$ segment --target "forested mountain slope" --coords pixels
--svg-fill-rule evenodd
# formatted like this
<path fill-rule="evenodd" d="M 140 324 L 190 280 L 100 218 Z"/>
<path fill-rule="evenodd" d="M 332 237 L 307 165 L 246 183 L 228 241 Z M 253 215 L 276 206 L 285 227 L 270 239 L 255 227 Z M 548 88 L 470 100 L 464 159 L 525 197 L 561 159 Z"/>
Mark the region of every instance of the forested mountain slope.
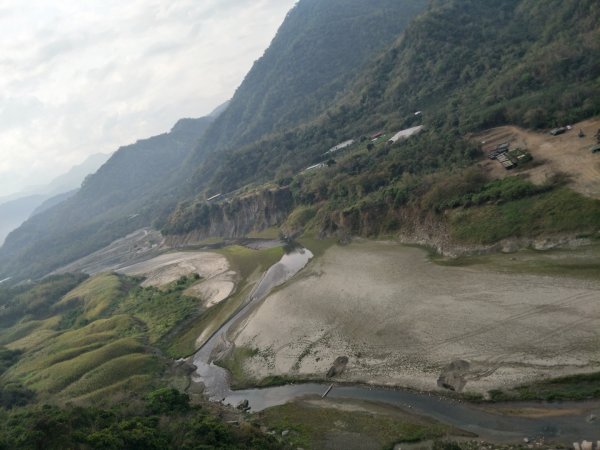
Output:
<path fill-rule="evenodd" d="M 18 273 L 28 276 L 40 276 L 61 265 L 88 254 L 124 235 L 139 228 L 151 224 L 161 205 L 169 204 L 169 187 L 173 185 L 172 179 L 213 118 L 185 119 L 178 122 L 169 133 L 146 139 L 120 149 L 93 175 L 87 178 L 75 196 L 31 218 L 18 229 L 10 234 L 0 252 L 0 271 L 8 277 Z"/>
<path fill-rule="evenodd" d="M 327 109 L 335 98 L 364 66 L 366 62 L 373 59 L 399 35 L 416 15 L 423 11 L 427 4 L 427 0 L 372 0 L 368 2 L 361 0 L 303 0 L 297 4 L 289 14 L 264 56 L 257 61 L 235 94 L 227 109 L 208 130 L 199 149 L 219 150 L 247 144 L 269 133 L 293 127 Z"/>
<path fill-rule="evenodd" d="M 218 192 L 231 190 L 249 182 L 266 180 L 278 176 L 288 176 L 311 162 L 318 162 L 323 152 L 340 141 L 371 133 L 381 128 L 391 132 L 414 123 L 414 111 L 423 111 L 424 122 L 432 131 L 457 134 L 507 123 L 514 123 L 532 127 L 550 127 L 571 122 L 600 113 L 600 5 L 593 0 L 540 3 L 532 0 L 459 0 L 435 0 L 425 13 L 418 17 L 394 46 L 383 52 L 377 62 L 369 66 L 355 82 L 349 85 L 335 104 L 309 126 L 297 127 L 219 155 L 218 163 L 210 160 L 196 180 L 203 180 L 213 174 L 213 190 Z"/>
<path fill-rule="evenodd" d="M 537 128 L 565 125 L 600 113 L 600 5 L 592 0 L 553 1 L 542 4 L 532 0 L 437 0 L 407 28 L 409 29 L 350 85 L 331 108 L 311 122 L 228 152 L 224 152 L 201 168 L 197 181 L 212 177 L 209 192 L 228 192 L 250 183 L 260 183 L 273 180 L 288 184 L 304 167 L 326 160 L 322 154 L 334 145 L 347 139 L 365 137 L 379 130 L 391 132 L 423 122 L 427 132 L 391 151 L 387 149 L 356 159 L 346 167 L 331 168 L 326 179 L 312 182 L 310 198 L 328 202 L 336 208 L 351 207 L 376 191 L 396 186 L 405 198 L 411 189 L 398 181 L 407 175 L 422 175 L 471 164 L 478 156 L 477 149 L 462 138 L 468 132 L 508 123 Z M 165 226 L 168 232 L 190 228 L 197 201 L 181 205 Z M 422 110 L 422 120 L 413 114 Z"/>

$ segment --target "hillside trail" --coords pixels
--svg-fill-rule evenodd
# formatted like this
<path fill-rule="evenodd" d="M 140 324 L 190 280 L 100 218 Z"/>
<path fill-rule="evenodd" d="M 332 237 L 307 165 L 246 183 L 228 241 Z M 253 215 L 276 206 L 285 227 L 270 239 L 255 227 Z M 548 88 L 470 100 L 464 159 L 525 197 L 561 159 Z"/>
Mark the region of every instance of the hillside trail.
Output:
<path fill-rule="evenodd" d="M 518 174 L 525 174 L 534 184 L 542 184 L 556 173 L 564 173 L 570 177 L 569 186 L 575 191 L 592 198 L 600 199 L 600 153 L 593 154 L 590 150 L 596 143 L 596 134 L 600 128 L 600 118 L 595 118 L 572 125 L 572 129 L 559 136 L 552 136 L 548 133 L 537 132 L 520 128 L 515 126 L 506 126 L 495 128 L 475 135 L 472 137 L 483 145 L 484 150 L 491 149 L 502 143 L 510 143 L 512 149 L 519 148 L 527 149 L 534 158 L 534 164 L 525 170 L 518 169 L 510 171 L 505 170 L 497 161 L 488 160 L 479 165 L 492 177 L 496 179 Z M 585 135 L 582 139 L 578 134 L 581 129 Z"/>

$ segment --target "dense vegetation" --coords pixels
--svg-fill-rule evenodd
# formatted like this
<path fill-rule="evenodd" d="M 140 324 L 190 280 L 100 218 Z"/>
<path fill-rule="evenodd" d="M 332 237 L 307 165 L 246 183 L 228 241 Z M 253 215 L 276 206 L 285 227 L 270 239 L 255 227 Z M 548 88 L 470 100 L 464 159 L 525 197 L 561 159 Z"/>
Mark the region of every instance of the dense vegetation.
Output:
<path fill-rule="evenodd" d="M 586 374 L 567 376 L 516 387 L 511 389 L 503 390 L 494 390 L 489 392 L 491 401 L 534 401 L 538 400 L 549 401 L 587 400 L 600 398 L 600 373 Z"/>
<path fill-rule="evenodd" d="M 199 317 L 202 312 L 198 300 L 184 295 L 184 291 L 192 284 L 198 281 L 198 277 L 184 277 L 162 289 L 139 287 L 140 280 L 112 274 L 104 274 L 89 278 L 84 275 L 67 274 L 48 278 L 36 284 L 0 289 L 0 346 L 0 370 L 0 388 L 4 394 L 0 398 L 6 407 L 9 394 L 13 405 L 23 403 L 21 396 L 32 397 L 29 392 L 34 391 L 40 400 L 54 399 L 110 402 L 112 398 L 122 396 L 123 388 L 132 394 L 144 392 L 162 382 L 169 370 L 169 360 L 161 354 L 165 351 L 177 358 L 188 354 L 173 353 L 169 349 L 183 331 L 177 327 Z"/>
<path fill-rule="evenodd" d="M 317 205 L 322 211 L 326 201 L 328 213 L 319 215 L 325 228 L 332 212 L 338 215 L 357 210 L 387 211 L 402 206 L 412 197 L 419 197 L 427 192 L 419 178 L 438 172 L 444 174 L 468 165 L 479 157 L 478 150 L 462 138 L 468 132 L 507 123 L 539 128 L 568 123 L 600 113 L 600 64 L 599 6 L 594 1 L 553 2 L 543 6 L 528 0 L 474 1 L 436 1 L 410 25 L 405 35 L 386 51 L 355 80 L 326 112 L 303 125 L 215 155 L 200 170 L 196 182 L 201 189 L 210 178 L 209 192 L 228 192 L 247 184 L 276 180 L 282 184 L 293 182 L 302 196 L 295 205 Z M 415 139 L 392 147 L 380 146 L 327 169 L 324 176 L 297 176 L 298 172 L 308 165 L 327 160 L 323 152 L 341 141 L 351 138 L 363 140 L 373 132 L 382 129 L 393 132 L 422 122 L 412 113 L 423 110 L 423 123 L 428 131 Z M 177 229 L 177 218 L 170 217 L 170 229 Z M 387 226 L 390 232 L 399 224 L 393 219 Z M 486 196 L 480 196 L 475 201 L 484 202 Z M 182 217 L 187 216 L 179 209 L 177 213 Z M 354 227 L 350 232 L 362 232 Z"/>
<path fill-rule="evenodd" d="M 151 392 L 133 404 L 116 406 L 110 409 L 99 409 L 91 407 L 74 407 L 40 406 L 6 412 L 0 411 L 0 449 L 83 449 L 137 449 L 141 450 L 192 449 L 270 449 L 281 448 L 275 439 L 262 434 L 249 424 L 244 428 L 235 428 L 218 420 L 211 411 L 190 404 L 188 396 L 173 389 L 163 388 Z"/>

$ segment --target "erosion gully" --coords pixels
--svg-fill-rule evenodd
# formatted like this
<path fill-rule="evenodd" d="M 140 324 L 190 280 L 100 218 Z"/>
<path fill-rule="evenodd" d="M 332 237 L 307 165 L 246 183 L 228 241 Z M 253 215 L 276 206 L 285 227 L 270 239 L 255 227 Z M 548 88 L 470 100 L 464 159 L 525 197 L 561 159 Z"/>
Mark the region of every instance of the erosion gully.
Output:
<path fill-rule="evenodd" d="M 600 415 L 600 402 L 518 403 L 513 405 L 515 409 L 532 408 L 551 410 L 553 416 L 540 418 L 527 418 L 501 414 L 475 404 L 436 395 L 406 390 L 344 385 L 335 387 L 328 393 L 328 398 L 358 400 L 392 405 L 414 414 L 429 417 L 477 435 L 482 439 L 494 442 L 521 442 L 524 437 L 555 442 L 571 443 L 585 439 L 592 440 L 600 438 L 600 423 L 590 419 Z M 281 260 L 269 268 L 247 299 L 243 307 L 226 322 L 194 355 L 193 363 L 197 368 L 192 381 L 203 383 L 206 395 L 213 401 L 220 401 L 226 404 L 235 405 L 246 399 L 252 411 L 258 411 L 303 397 L 323 394 L 329 385 L 318 383 L 295 384 L 259 389 L 231 390 L 229 372 L 213 363 L 231 349 L 232 343 L 227 340 L 228 332 L 249 316 L 260 303 L 274 288 L 288 281 L 306 266 L 313 255 L 308 249 L 296 247 L 284 255 Z M 561 416 L 558 410 L 565 410 L 565 414 Z"/>

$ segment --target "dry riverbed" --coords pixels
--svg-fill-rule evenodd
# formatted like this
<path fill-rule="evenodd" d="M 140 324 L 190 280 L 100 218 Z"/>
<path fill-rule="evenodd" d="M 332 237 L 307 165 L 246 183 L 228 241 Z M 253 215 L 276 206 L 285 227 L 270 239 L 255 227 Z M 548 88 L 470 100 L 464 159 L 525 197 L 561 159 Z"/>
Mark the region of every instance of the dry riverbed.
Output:
<path fill-rule="evenodd" d="M 236 363 L 249 379 L 259 380 L 272 375 L 290 375 L 302 378 L 323 378 L 338 356 L 348 356 L 348 364 L 338 380 L 432 390 L 441 389 L 442 383 L 457 390 L 484 393 L 490 390 L 561 375 L 600 371 L 598 329 L 600 322 L 600 282 L 514 273 L 499 273 L 480 267 L 448 267 L 432 264 L 424 251 L 388 242 L 362 242 L 343 247 L 332 247 L 288 284 L 268 297 L 260 307 L 232 333 L 237 348 L 243 350 L 244 358 L 236 358 Z"/>

